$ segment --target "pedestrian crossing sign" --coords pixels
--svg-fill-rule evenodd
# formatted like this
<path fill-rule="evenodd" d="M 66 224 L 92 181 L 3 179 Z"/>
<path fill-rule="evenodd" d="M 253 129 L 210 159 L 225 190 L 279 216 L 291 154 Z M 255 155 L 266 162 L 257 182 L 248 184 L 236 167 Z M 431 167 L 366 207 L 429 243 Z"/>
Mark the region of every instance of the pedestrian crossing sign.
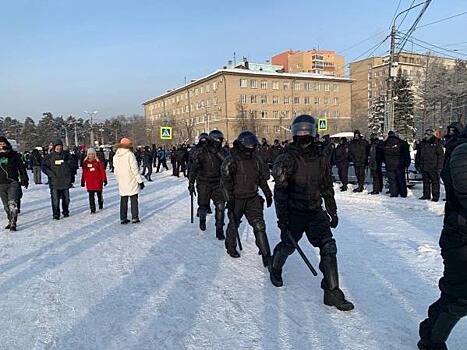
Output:
<path fill-rule="evenodd" d="M 163 126 L 161 127 L 160 128 L 160 139 L 163 140 L 172 140 L 172 127 L 167 126 Z"/>
<path fill-rule="evenodd" d="M 318 119 L 318 130 L 321 131 L 327 131 L 328 129 L 327 119 L 325 118 L 322 118 Z"/>

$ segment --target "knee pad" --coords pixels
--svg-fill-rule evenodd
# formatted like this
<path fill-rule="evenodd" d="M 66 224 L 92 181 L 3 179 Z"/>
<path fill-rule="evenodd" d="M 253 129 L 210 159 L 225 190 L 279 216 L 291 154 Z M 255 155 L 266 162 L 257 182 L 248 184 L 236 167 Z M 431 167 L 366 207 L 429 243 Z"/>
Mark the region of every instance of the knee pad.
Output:
<path fill-rule="evenodd" d="M 321 256 L 336 255 L 337 253 L 337 247 L 334 239 L 332 239 L 325 242 L 324 243 L 320 248 L 320 254 Z"/>
<path fill-rule="evenodd" d="M 254 232 L 264 232 L 265 234 L 266 229 L 265 222 L 262 220 L 258 220 L 251 223 L 251 224 L 253 228 Z"/>

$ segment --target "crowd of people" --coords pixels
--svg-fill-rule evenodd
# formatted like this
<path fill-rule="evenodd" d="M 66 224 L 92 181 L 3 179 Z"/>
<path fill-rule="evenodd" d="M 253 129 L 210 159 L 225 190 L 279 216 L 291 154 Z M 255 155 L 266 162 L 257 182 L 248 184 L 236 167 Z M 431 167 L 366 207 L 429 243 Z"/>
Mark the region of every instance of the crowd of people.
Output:
<path fill-rule="evenodd" d="M 46 175 L 50 193 L 53 220 L 59 220 L 70 215 L 70 190 L 81 167 L 81 185 L 89 194 L 89 207 L 91 215 L 104 208 L 103 188 L 108 184 L 106 170 L 114 172 L 120 196 L 120 224 L 139 223 L 138 195 L 145 187 L 144 180 L 152 181 L 153 168 L 158 172 L 168 170 L 167 159 L 172 163 L 172 176 L 180 177 L 181 173 L 188 179 L 188 190 L 191 197 L 197 196 L 199 228 L 205 232 L 207 215 L 211 213 L 211 201 L 214 206 L 216 239 L 225 240 L 226 253 L 233 258 L 239 258 L 242 247 L 238 230 L 243 216 L 252 228 L 262 262 L 269 272 L 271 283 L 277 287 L 283 286 L 282 271 L 288 256 L 297 249 L 302 254 L 298 244 L 304 233 L 312 245 L 321 251 L 319 268 L 323 275 L 321 286 L 324 292 L 324 303 L 343 311 L 351 311 L 354 307 L 340 288 L 337 261 L 337 245 L 331 230 L 337 227 L 339 222 L 335 197 L 332 167 L 336 167 L 341 191 L 349 191 L 349 167 L 353 167 L 356 179 L 355 193 L 363 193 L 366 183 L 366 173 L 369 168 L 372 181 L 371 195 L 379 195 L 384 189 L 384 176 L 388 179 L 390 197 L 407 197 L 406 172 L 412 161 L 410 145 L 391 131 L 384 140 L 372 133 L 368 142 L 357 129 L 350 141 L 343 137 L 336 143 L 327 135 L 320 138 L 317 132 L 315 119 L 307 114 L 296 117 L 291 127 L 292 143 L 276 140 L 270 146 L 265 138 L 260 143 L 255 134 L 249 131 L 242 131 L 230 147 L 225 143 L 223 132 L 216 130 L 201 134 L 196 145 L 180 145 L 167 151 L 163 146 L 146 146 L 135 149 L 131 139 L 123 138 L 111 149 L 78 147 L 68 150 L 60 140 L 51 143 L 45 153 L 35 149 L 22 155 L 15 151 L 6 137 L 0 137 L 0 195 L 8 220 L 7 230 L 16 231 L 18 215 L 21 209 L 22 186 L 27 189 L 29 185 L 28 169 L 32 171 L 34 183 L 42 184 L 42 173 Z M 464 270 L 467 265 L 467 131 L 459 122 L 449 125 L 443 140 L 438 139 L 431 129 L 426 130 L 424 138 L 412 146 L 415 153 L 415 167 L 423 176 L 423 194 L 421 200 L 440 201 L 440 176 L 446 189 L 446 213 L 440 243 L 445 266 L 444 275 L 440 282 L 441 298 L 429 308 L 428 318 L 420 325 L 419 349 L 445 349 L 445 342 L 454 325 L 467 314 L 467 278 Z M 271 250 L 268 239 L 264 217 L 264 206 L 269 207 L 275 204 L 278 226 L 281 232 L 280 242 Z M 271 173 L 274 180 L 274 190 L 268 185 Z M 131 220 L 128 219 L 128 200 L 131 205 Z M 228 221 L 227 228 L 224 232 L 226 208 Z"/>

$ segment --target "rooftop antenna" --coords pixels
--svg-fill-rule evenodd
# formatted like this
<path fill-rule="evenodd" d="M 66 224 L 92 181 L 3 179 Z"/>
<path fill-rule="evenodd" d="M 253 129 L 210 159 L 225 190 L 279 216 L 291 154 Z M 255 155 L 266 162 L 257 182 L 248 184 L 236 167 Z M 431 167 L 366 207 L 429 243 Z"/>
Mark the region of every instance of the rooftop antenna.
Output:
<path fill-rule="evenodd" d="M 236 66 L 236 52 L 233 52 L 233 54 L 234 66 Z"/>

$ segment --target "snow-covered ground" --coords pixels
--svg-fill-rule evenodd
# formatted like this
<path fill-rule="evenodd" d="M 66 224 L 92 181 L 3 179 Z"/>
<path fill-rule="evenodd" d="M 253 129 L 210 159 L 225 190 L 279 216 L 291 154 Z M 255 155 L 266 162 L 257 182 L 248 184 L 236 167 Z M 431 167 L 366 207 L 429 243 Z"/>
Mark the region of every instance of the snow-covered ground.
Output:
<path fill-rule="evenodd" d="M 442 224 L 443 203 L 418 202 L 419 189 L 406 200 L 349 193 L 336 193 L 341 223 L 335 231 L 342 287 L 348 298 L 356 304 L 356 311 L 344 313 L 323 305 L 319 278 L 314 278 L 296 253 L 290 257 L 285 266 L 283 289 L 273 287 L 257 253 L 251 229 L 243 223 L 240 231 L 244 245 L 242 258 L 234 260 L 226 255 L 223 244 L 214 238 L 213 216 L 209 216 L 208 231 L 202 232 L 189 222 L 189 202 L 186 179 L 172 177 L 167 172 L 156 175 L 140 196 L 140 224 L 122 226 L 118 220 L 119 196 L 112 175 L 104 193 L 105 209 L 92 217 L 88 209 L 87 194 L 83 188 L 73 188 L 71 195 L 71 217 L 53 222 L 47 186 L 32 186 L 25 194 L 17 233 L 2 232 L 0 236 L 0 349 L 334 349 L 414 349 L 418 338 L 418 324 L 425 316 L 428 305 L 438 297 L 437 282 L 443 270 L 437 242 Z M 448 344 L 454 350 L 466 349 L 467 320 L 462 320 L 454 330 Z M 274 211 L 272 207 L 266 210 L 268 234 L 273 248 L 279 237 Z M 303 239 L 301 245 L 317 268 L 318 253 Z"/>

